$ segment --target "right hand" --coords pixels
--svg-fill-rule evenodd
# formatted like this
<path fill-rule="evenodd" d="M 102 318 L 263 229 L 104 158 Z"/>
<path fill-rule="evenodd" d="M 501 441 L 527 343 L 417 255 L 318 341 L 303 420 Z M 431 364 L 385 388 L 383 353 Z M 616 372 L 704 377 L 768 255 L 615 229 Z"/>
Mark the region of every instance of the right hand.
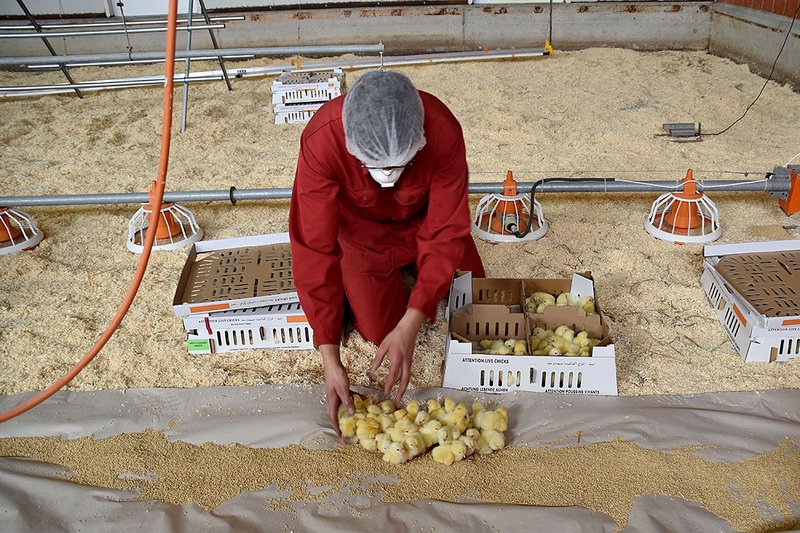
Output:
<path fill-rule="evenodd" d="M 323 357 L 326 390 L 327 408 L 327 413 L 334 429 L 336 433 L 344 444 L 338 421 L 338 409 L 340 404 L 344 404 L 352 415 L 355 411 L 352 399 L 350 395 L 350 384 L 348 375 L 346 370 L 342 364 L 339 355 L 339 345 L 322 345 L 320 347 Z"/>

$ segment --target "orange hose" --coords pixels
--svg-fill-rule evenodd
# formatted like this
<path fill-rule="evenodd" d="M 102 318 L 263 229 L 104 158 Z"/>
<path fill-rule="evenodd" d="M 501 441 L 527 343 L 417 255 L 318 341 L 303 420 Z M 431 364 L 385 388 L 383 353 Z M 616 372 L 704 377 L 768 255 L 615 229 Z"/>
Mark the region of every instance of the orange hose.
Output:
<path fill-rule="evenodd" d="M 172 118 L 174 64 L 177 18 L 177 0 L 169 0 L 166 52 L 165 82 L 160 159 L 154 197 L 158 200 L 152 204 L 153 210 L 149 219 L 149 230 L 146 234 L 142 253 L 130 286 L 116 314 L 96 342 L 81 360 L 77 363 L 62 377 L 46 389 L 17 407 L 0 414 L 0 424 L 29 410 L 41 403 L 63 387 L 85 368 L 102 349 L 118 327 L 132 304 L 145 273 L 154 241 L 165 189 L 169 155 Z"/>

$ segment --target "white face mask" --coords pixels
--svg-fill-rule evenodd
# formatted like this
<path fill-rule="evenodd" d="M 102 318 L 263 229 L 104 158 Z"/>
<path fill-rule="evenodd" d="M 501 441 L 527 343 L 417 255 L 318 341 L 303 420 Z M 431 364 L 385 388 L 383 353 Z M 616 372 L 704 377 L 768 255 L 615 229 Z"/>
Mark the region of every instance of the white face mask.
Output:
<path fill-rule="evenodd" d="M 384 169 L 368 169 L 371 176 L 380 186 L 384 188 L 393 187 L 400 177 L 405 167 L 398 167 L 400 168 Z"/>

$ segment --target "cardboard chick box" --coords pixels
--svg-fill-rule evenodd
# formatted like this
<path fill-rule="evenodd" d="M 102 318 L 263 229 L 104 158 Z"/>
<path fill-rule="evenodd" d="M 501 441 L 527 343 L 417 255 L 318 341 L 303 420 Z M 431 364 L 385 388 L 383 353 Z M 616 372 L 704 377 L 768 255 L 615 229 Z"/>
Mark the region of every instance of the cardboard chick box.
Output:
<path fill-rule="evenodd" d="M 191 248 L 180 276 L 173 300 L 173 309 L 177 316 L 182 318 L 192 315 L 205 315 L 213 312 L 295 302 L 299 301 L 293 282 L 291 253 L 288 233 L 255 236 L 197 242 Z"/>
<path fill-rule="evenodd" d="M 704 250 L 704 270 L 700 281 L 710 303 L 741 357 L 747 362 L 764 362 L 787 361 L 800 357 L 800 240 L 777 241 L 706 246 Z"/>
<path fill-rule="evenodd" d="M 572 280 L 543 280 L 473 279 L 469 272 L 453 278 L 447 312 L 448 326 L 445 350 L 445 364 L 443 386 L 468 391 L 498 393 L 522 390 L 526 391 L 573 394 L 617 395 L 615 348 L 608 334 L 608 329 L 600 314 L 587 315 L 582 309 L 573 307 L 547 308 L 544 313 L 527 315 L 523 312 L 526 291 L 534 289 L 558 294 L 567 291 L 594 297 L 593 280 L 586 275 L 574 274 Z M 587 331 L 591 337 L 603 339 L 599 345 L 593 347 L 591 356 L 488 355 L 481 352 L 480 340 L 505 339 L 524 340 L 527 353 L 531 353 L 529 340 L 532 329 L 537 326 L 554 326 L 565 325 Z"/>

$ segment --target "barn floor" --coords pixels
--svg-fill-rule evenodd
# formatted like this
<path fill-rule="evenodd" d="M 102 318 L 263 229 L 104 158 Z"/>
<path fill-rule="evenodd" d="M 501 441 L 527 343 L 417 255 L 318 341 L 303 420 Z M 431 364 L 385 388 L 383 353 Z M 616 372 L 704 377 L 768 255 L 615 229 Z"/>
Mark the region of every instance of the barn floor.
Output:
<path fill-rule="evenodd" d="M 543 60 L 402 68 L 421 88 L 439 96 L 462 122 L 473 182 L 500 182 L 509 168 L 521 182 L 545 176 L 605 176 L 636 180 L 678 180 L 691 166 L 700 179 L 759 179 L 800 150 L 794 131 L 800 119 L 800 94 L 771 82 L 745 118 L 727 133 L 696 143 L 672 143 L 653 136 L 664 122 L 702 121 L 705 131 L 718 131 L 738 118 L 765 82 L 742 65 L 701 52 L 594 49 L 556 54 Z M 796 464 L 796 453 L 779 448 L 784 437 L 797 434 L 797 391 L 751 392 L 775 389 L 800 389 L 800 360 L 779 364 L 745 364 L 736 353 L 700 289 L 702 246 L 665 244 L 648 236 L 641 225 L 657 193 L 629 195 L 538 195 L 551 226 L 549 235 L 533 243 L 505 245 L 477 244 L 491 277 L 564 277 L 575 271 L 592 271 L 618 353 L 617 378 L 621 399 L 520 396 L 515 402 L 553 405 L 557 416 L 541 418 L 554 424 L 575 405 L 674 401 L 647 396 L 752 391 L 729 397 L 738 411 L 770 400 L 764 418 L 792 420 L 793 433 L 765 425 L 771 447 L 745 450 L 752 454 L 782 453 Z M 36 250 L 3 258 L 0 274 L 0 395 L 44 389 L 84 354 L 113 314 L 126 289 L 138 258 L 125 250 L 126 222 L 137 206 L 114 207 L 27 208 L 47 237 Z M 154 88 L 90 94 L 84 101 L 64 96 L 0 101 L 0 167 L 7 195 L 24 195 L 146 191 L 157 167 L 162 93 Z M 185 253 L 155 253 L 139 294 L 122 326 L 99 356 L 67 389 L 118 401 L 131 388 L 258 386 L 271 394 L 285 384 L 319 384 L 324 377 L 317 352 L 268 350 L 189 358 L 181 321 L 172 313 L 171 302 Z M 236 80 L 230 94 L 221 83 L 191 86 L 188 131 L 173 136 L 168 190 L 291 187 L 301 126 L 273 126 L 268 80 Z M 786 217 L 769 194 L 710 192 L 720 211 L 724 243 L 799 238 L 797 217 Z M 286 231 L 288 201 L 190 204 L 208 239 Z M 436 507 L 430 528 L 457 527 L 462 519 L 485 530 L 483 507 L 428 503 L 431 493 L 419 501 L 363 514 L 389 520 Z M 424 328 L 416 352 L 411 388 L 440 387 L 443 353 L 442 306 L 438 323 Z M 615 454 L 630 453 L 631 463 L 648 459 L 620 447 L 638 435 L 649 434 L 647 446 L 670 449 L 689 443 L 666 443 L 645 415 L 630 433 L 610 431 L 603 439 Z M 375 348 L 355 334 L 341 353 L 355 385 L 376 386 L 367 373 Z M 711 510 L 738 528 L 761 530 L 776 522 L 751 505 L 743 522 L 726 514 L 722 505 Z M 189 519 L 198 507 L 189 505 L 159 514 L 160 525 L 174 520 L 217 527 L 220 513 Z M 613 512 L 590 505 L 601 493 L 565 503 L 542 499 L 528 505 L 584 505 L 615 518 L 639 516 L 636 504 Z M 82 413 L 36 434 L 74 436 L 91 434 Z M 83 80 L 157 73 L 159 67 L 77 71 Z M 1 72 L 0 85 L 59 81 L 57 75 Z M 783 517 L 797 516 L 797 479 L 779 490 Z M 539 515 L 537 509 L 505 507 L 489 509 L 486 516 L 528 520 Z M 139 418 L 144 428 L 156 426 L 164 403 L 156 400 Z M 324 424 L 318 388 L 312 388 L 316 398 L 311 420 L 317 431 Z M 519 412 L 520 423 L 533 423 L 540 413 L 526 408 Z M 742 431 L 750 423 L 740 416 L 724 435 Z M 646 506 L 672 505 L 659 496 L 648 496 Z M 25 462 L 5 460 L 3 469 L 27 469 Z M 73 498 L 84 498 L 80 488 L 59 484 Z M 308 516 L 319 518 L 330 508 L 307 508 Z M 186 394 L 230 394 L 223 389 L 198 390 Z M 251 492 L 252 505 L 263 506 L 264 494 Z M 48 403 L 24 419 L 47 416 Z M 614 529 L 605 518 L 590 530 Z M 0 399 L 5 408 L 19 401 L 15 396 Z M 236 429 L 246 436 L 260 421 Z M 664 517 L 654 510 L 649 523 L 658 524 Z M 50 480 L 32 492 L 51 490 Z M 681 496 L 649 487 L 649 493 Z M 180 98 L 176 98 L 175 116 L 179 123 Z M 238 424 L 233 410 L 225 420 Z M 741 496 L 725 495 L 727 505 Z M 148 502 L 138 510 L 156 509 Z"/>

